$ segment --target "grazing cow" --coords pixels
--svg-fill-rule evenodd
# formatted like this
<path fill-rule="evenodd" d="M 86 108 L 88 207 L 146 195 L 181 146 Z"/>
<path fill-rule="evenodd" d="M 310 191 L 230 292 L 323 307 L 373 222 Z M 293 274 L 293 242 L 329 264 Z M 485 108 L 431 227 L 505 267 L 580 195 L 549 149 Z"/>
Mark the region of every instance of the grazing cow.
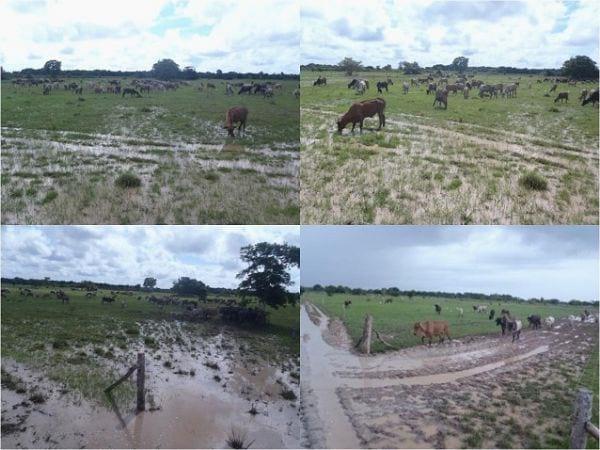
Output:
<path fill-rule="evenodd" d="M 435 310 L 438 315 L 441 314 L 442 308 L 437 304 L 434 305 L 435 309 Z"/>
<path fill-rule="evenodd" d="M 387 299 L 383 302 L 386 304 L 390 304 L 394 301 L 390 298 Z"/>
<path fill-rule="evenodd" d="M 426 90 L 426 94 L 428 95 L 431 93 L 435 93 L 437 89 L 437 85 L 434 83 L 429 83 Z"/>
<path fill-rule="evenodd" d="M 226 122 L 224 128 L 228 130 L 229 136 L 234 137 L 234 133 L 235 123 L 239 122 L 238 133 L 238 137 L 240 134 L 243 127 L 244 133 L 245 133 L 246 122 L 248 113 L 247 108 L 243 107 L 232 107 L 227 111 L 226 116 Z"/>
<path fill-rule="evenodd" d="M 489 314 L 489 320 L 493 320 L 495 315 L 495 311 L 496 310 L 492 309 Z"/>
<path fill-rule="evenodd" d="M 531 315 L 527 317 L 528 323 L 529 321 L 529 325 L 530 329 L 532 327 L 535 329 L 537 329 L 541 327 L 541 317 L 538 315 Z"/>
<path fill-rule="evenodd" d="M 407 94 L 409 91 L 409 87 L 410 87 L 408 83 L 407 82 L 403 82 L 403 94 Z"/>
<path fill-rule="evenodd" d="M 483 84 L 479 86 L 479 97 L 482 98 L 486 96 L 492 97 L 496 95 L 496 90 L 495 86 Z"/>
<path fill-rule="evenodd" d="M 583 106 L 587 105 L 586 104 L 591 102 L 594 107 L 599 101 L 599 90 L 597 89 L 590 93 L 587 98 L 583 100 L 582 105 Z"/>
<path fill-rule="evenodd" d="M 358 79 L 354 78 L 356 79 L 352 79 L 350 83 L 347 85 L 348 89 L 355 88 L 353 89 L 357 89 L 357 85 L 361 83 L 361 82 L 364 83 L 365 89 L 367 89 L 369 88 L 369 84 L 367 80 L 362 79 Z"/>
<path fill-rule="evenodd" d="M 441 91 L 436 91 L 434 100 L 433 104 L 434 108 L 437 102 L 438 106 L 439 107 L 444 106 L 443 110 L 444 109 L 447 109 L 447 101 L 448 93 L 445 89 Z"/>
<path fill-rule="evenodd" d="M 316 81 L 313 82 L 313 86 L 327 85 L 327 81 L 326 77 L 323 77 L 319 76 Z"/>
<path fill-rule="evenodd" d="M 104 296 L 103 298 L 102 296 L 101 302 L 102 304 L 107 303 L 111 304 L 109 303 L 115 302 L 115 298 L 113 297 L 108 297 Z"/>
<path fill-rule="evenodd" d="M 447 84 L 445 89 L 448 93 L 451 92 L 455 94 L 457 93 L 459 89 L 458 85 L 454 84 Z"/>
<path fill-rule="evenodd" d="M 377 82 L 376 84 L 378 93 L 383 93 L 383 89 L 385 88 L 386 92 L 389 92 L 388 87 L 389 85 L 393 85 L 393 83 L 391 79 L 386 80 L 388 81 Z"/>
<path fill-rule="evenodd" d="M 139 98 L 143 97 L 141 95 L 136 89 L 132 88 L 124 88 L 122 92 L 122 97 L 125 97 L 126 94 L 128 94 L 131 96 L 135 96 Z"/>
<path fill-rule="evenodd" d="M 456 307 L 456 309 L 458 312 L 460 318 L 462 318 L 464 314 L 464 311 L 462 307 Z"/>
<path fill-rule="evenodd" d="M 550 316 L 544 319 L 544 321 L 545 325 L 551 328 L 555 322 L 555 321 L 554 317 Z"/>
<path fill-rule="evenodd" d="M 432 341 L 433 337 L 438 336 L 440 340 L 439 343 L 442 343 L 446 337 L 450 340 L 451 338 L 449 332 L 449 326 L 447 321 L 425 321 L 421 322 L 415 322 L 413 329 L 413 335 L 421 338 L 423 344 L 426 337 L 429 341 L 429 346 L 431 346 Z"/>
<path fill-rule="evenodd" d="M 252 84 L 242 84 L 239 91 L 238 90 L 238 95 L 239 95 L 246 92 L 249 94 L 253 93 L 252 92 L 253 86 Z"/>
<path fill-rule="evenodd" d="M 582 101 L 587 98 L 588 94 L 588 90 L 587 89 L 583 89 L 578 99 L 580 101 Z"/>
<path fill-rule="evenodd" d="M 381 98 L 375 98 L 377 99 L 367 100 L 355 103 L 351 106 L 347 113 L 340 117 L 337 122 L 338 131 L 341 135 L 343 129 L 345 128 L 347 124 L 352 123 L 352 132 L 353 132 L 357 123 L 359 123 L 361 133 L 362 133 L 364 118 L 372 117 L 377 113 L 379 120 L 379 125 L 378 130 L 385 126 L 385 117 L 384 112 L 386 104 L 385 100 Z"/>
<path fill-rule="evenodd" d="M 568 92 L 559 92 L 557 96 L 554 101 L 554 103 L 556 103 L 561 100 L 564 100 L 564 102 L 568 102 L 568 98 L 569 94 Z"/>
<path fill-rule="evenodd" d="M 212 83 L 207 82 L 206 86 L 207 88 L 208 89 L 206 90 L 211 89 L 215 90 L 216 88 L 216 86 Z"/>
<path fill-rule="evenodd" d="M 345 300 L 344 303 L 344 308 L 348 308 L 352 303 L 352 301 L 350 300 Z"/>

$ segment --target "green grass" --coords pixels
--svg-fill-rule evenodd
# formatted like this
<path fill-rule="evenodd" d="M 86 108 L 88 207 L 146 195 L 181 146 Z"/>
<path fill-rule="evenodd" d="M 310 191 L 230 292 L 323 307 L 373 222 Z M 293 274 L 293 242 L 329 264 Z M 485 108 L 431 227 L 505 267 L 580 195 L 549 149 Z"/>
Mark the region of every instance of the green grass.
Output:
<path fill-rule="evenodd" d="M 599 399 L 599 348 L 597 344 L 588 361 L 578 385 L 588 388 L 593 392 L 592 413 L 592 422 L 595 426 L 599 426 L 599 410 L 600 406 Z M 587 449 L 599 449 L 599 443 L 592 437 L 588 435 Z"/>
<path fill-rule="evenodd" d="M 498 314 L 503 309 L 508 309 L 513 315 L 524 320 L 531 314 L 539 314 L 544 317 L 551 315 L 556 318 L 564 317 L 573 314 L 581 314 L 584 308 L 570 305 L 544 305 L 540 304 L 487 302 L 438 298 L 406 297 L 394 297 L 378 295 L 357 295 L 335 294 L 330 297 L 321 292 L 308 292 L 303 294 L 302 300 L 311 302 L 330 316 L 340 318 L 344 323 L 353 341 L 357 342 L 361 335 L 365 314 L 373 315 L 373 328 L 390 337 L 385 339 L 396 348 L 403 348 L 421 344 L 421 340 L 413 335 L 413 324 L 418 321 L 429 320 L 445 320 L 449 322 L 451 337 L 458 338 L 467 336 L 499 333 L 500 329 L 493 320 L 488 320 L 488 313 L 474 313 L 472 306 L 478 304 L 486 304 Z M 373 352 L 381 352 L 389 349 L 375 339 L 372 346 Z M 438 304 L 443 308 L 440 315 L 435 313 L 434 304 Z M 351 307 L 344 309 L 343 304 L 346 299 L 352 300 Z M 456 307 L 463 307 L 464 317 L 460 319 Z M 388 298 L 393 299 L 391 304 L 383 303 Z"/>

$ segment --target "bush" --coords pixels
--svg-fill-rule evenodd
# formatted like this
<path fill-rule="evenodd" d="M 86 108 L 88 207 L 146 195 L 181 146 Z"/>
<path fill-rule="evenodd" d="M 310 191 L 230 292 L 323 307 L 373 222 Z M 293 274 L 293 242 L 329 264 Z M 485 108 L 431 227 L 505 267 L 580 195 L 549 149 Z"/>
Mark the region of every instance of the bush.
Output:
<path fill-rule="evenodd" d="M 528 172 L 522 176 L 519 180 L 519 184 L 525 188 L 530 190 L 541 191 L 547 190 L 548 186 L 547 181 L 542 175 L 536 172 Z"/>
<path fill-rule="evenodd" d="M 51 190 L 47 192 L 46 195 L 42 201 L 42 205 L 43 203 L 44 205 L 49 203 L 56 199 L 58 197 L 58 193 L 56 191 L 52 190 Z"/>
<path fill-rule="evenodd" d="M 136 188 L 141 186 L 141 179 L 135 175 L 131 173 L 123 173 L 116 179 L 115 184 L 119 187 L 124 189 L 131 188 Z"/>

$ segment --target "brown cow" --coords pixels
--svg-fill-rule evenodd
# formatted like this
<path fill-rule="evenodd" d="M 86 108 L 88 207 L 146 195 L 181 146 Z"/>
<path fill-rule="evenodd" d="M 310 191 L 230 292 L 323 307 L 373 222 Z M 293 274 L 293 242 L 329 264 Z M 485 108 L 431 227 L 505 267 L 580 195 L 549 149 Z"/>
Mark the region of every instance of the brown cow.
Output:
<path fill-rule="evenodd" d="M 449 332 L 449 326 L 447 321 L 424 321 L 422 322 L 416 322 L 414 325 L 414 335 L 421 337 L 423 344 L 426 337 L 429 339 L 429 344 L 431 347 L 432 339 L 435 335 L 440 337 L 440 344 L 444 341 L 445 337 L 451 339 Z"/>
<path fill-rule="evenodd" d="M 368 117 L 372 117 L 377 113 L 379 120 L 379 126 L 377 130 L 380 130 L 385 124 L 385 117 L 384 112 L 386 104 L 385 99 L 380 98 L 354 103 L 347 112 L 337 120 L 338 131 L 340 135 L 347 124 L 352 123 L 352 132 L 354 131 L 356 123 L 359 123 L 360 127 L 360 132 L 362 133 L 364 119 Z"/>
<path fill-rule="evenodd" d="M 247 108 L 237 106 L 239 107 L 233 107 L 228 110 L 226 114 L 226 122 L 224 128 L 228 130 L 229 136 L 234 137 L 235 123 L 239 122 L 238 133 L 239 137 L 243 126 L 244 134 L 248 112 Z"/>

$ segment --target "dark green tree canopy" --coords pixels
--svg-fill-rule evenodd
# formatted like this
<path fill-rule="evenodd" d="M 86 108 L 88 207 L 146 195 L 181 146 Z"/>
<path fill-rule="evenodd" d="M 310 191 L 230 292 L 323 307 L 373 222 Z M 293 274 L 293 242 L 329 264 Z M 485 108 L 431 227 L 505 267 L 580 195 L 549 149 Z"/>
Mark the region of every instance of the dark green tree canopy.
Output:
<path fill-rule="evenodd" d="M 400 63 L 399 64 L 399 69 L 403 71 L 404 74 L 418 74 L 422 72 L 422 70 L 417 61 L 414 62 L 404 61 Z"/>
<path fill-rule="evenodd" d="M 181 77 L 181 72 L 178 65 L 171 59 L 164 59 L 157 62 L 153 65 L 152 72 L 156 78 L 164 80 L 177 79 Z"/>
<path fill-rule="evenodd" d="M 242 260 L 249 265 L 244 270 L 237 274 L 237 278 L 242 279 L 238 287 L 243 294 L 256 296 L 261 304 L 270 306 L 276 309 L 282 306 L 295 303 L 296 297 L 287 292 L 286 287 L 293 284 L 288 271 L 291 267 L 300 267 L 300 248 L 284 244 L 262 242 L 244 247 L 240 250 Z"/>
<path fill-rule="evenodd" d="M 49 75 L 56 75 L 60 74 L 61 70 L 61 61 L 55 60 L 49 60 L 44 64 L 43 68 L 43 72 Z"/>
<path fill-rule="evenodd" d="M 360 61 L 356 61 L 349 57 L 347 57 L 338 63 L 338 65 L 347 75 L 351 76 L 353 73 L 362 69 L 362 64 Z"/>
<path fill-rule="evenodd" d="M 598 68 L 595 62 L 590 57 L 580 55 L 571 58 L 563 63 L 561 71 L 562 75 L 577 80 L 584 80 L 597 79 L 599 74 Z"/>
<path fill-rule="evenodd" d="M 192 278 L 186 277 L 180 277 L 177 281 L 173 283 L 172 291 L 173 291 L 179 295 L 186 296 L 197 296 L 201 300 L 205 300 L 207 296 L 207 286 L 201 281 Z"/>
<path fill-rule="evenodd" d="M 468 65 L 469 59 L 463 56 L 459 56 L 454 59 L 451 65 L 453 69 L 459 72 L 460 73 L 464 73 L 468 67 Z"/>
<path fill-rule="evenodd" d="M 151 277 L 147 277 L 144 279 L 143 286 L 144 288 L 148 288 L 150 289 L 155 287 L 157 283 L 157 282 L 156 278 Z"/>

